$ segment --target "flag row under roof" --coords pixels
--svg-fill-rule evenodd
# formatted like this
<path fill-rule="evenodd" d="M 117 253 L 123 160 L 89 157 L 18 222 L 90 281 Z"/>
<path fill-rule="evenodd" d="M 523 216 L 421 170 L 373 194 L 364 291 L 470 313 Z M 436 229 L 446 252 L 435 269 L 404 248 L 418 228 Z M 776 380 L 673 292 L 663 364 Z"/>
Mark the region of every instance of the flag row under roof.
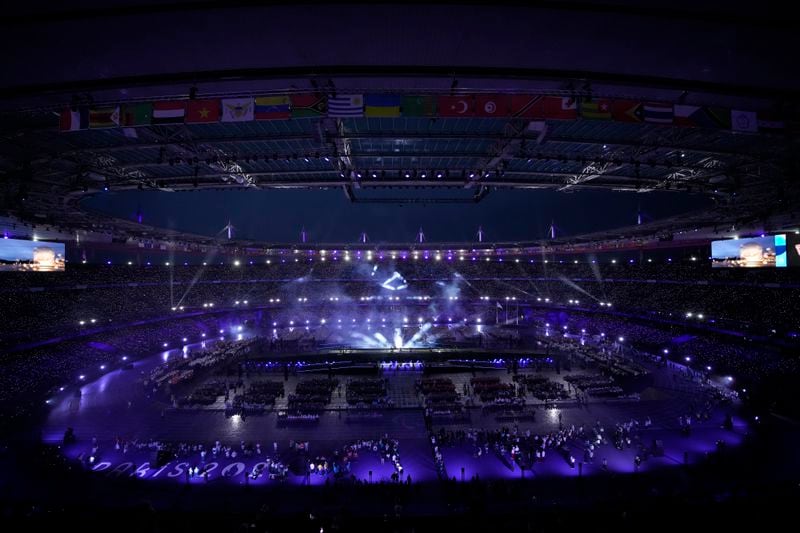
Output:
<path fill-rule="evenodd" d="M 197 99 L 145 102 L 98 107 L 83 107 L 66 109 L 61 112 L 59 127 L 61 131 L 157 125 L 304 119 L 325 117 L 340 118 L 374 117 L 379 118 L 422 117 L 462 118 L 467 117 L 545 120 L 603 120 L 630 123 L 648 123 L 670 126 L 724 129 L 746 133 L 779 132 L 786 128 L 782 120 L 752 111 L 709 106 L 690 105 L 622 99 L 582 98 L 561 96 L 490 94 L 447 96 L 424 95 L 357 94 L 330 96 L 315 94 L 292 94 L 294 95 L 214 99 Z"/>

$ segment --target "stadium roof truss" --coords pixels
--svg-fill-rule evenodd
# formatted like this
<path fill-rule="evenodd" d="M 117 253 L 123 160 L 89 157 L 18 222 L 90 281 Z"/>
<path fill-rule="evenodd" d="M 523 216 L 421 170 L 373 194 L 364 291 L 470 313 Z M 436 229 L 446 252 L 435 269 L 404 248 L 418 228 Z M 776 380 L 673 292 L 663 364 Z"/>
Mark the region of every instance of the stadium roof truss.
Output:
<path fill-rule="evenodd" d="M 78 205 L 83 197 L 110 189 L 185 191 L 208 189 L 338 188 L 354 202 L 477 202 L 498 188 L 549 189 L 570 193 L 591 188 L 642 193 L 653 191 L 700 192 L 718 196 L 721 206 L 746 196 L 754 210 L 774 202 L 786 173 L 785 163 L 794 140 L 788 135 L 742 134 L 726 129 L 691 128 L 597 120 L 544 120 L 490 118 L 408 117 L 317 118 L 147 126 L 58 132 L 58 111 L 41 109 L 9 114 L 0 131 L 0 171 L 19 180 L 7 180 L 5 196 L 24 193 L 27 213 L 51 216 L 67 225 L 85 226 L 100 215 L 88 213 Z M 425 194 L 424 189 L 448 189 L 444 194 Z"/>

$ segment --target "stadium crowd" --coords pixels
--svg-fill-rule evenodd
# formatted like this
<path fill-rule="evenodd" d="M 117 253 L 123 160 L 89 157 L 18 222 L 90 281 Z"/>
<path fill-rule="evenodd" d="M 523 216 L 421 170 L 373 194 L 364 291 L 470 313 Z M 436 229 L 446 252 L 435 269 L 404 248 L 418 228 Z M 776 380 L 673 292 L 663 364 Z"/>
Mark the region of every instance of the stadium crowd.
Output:
<path fill-rule="evenodd" d="M 791 309 L 800 289 L 789 274 L 775 269 L 711 269 L 707 264 L 592 264 L 501 262 L 385 260 L 381 261 L 290 263 L 267 265 L 184 266 L 70 265 L 66 272 L 31 275 L 8 273 L 9 281 L 1 290 L 8 304 L 0 312 L 4 326 L 0 339 L 5 345 L 94 329 L 110 323 L 140 320 L 177 312 L 252 306 L 336 308 L 341 304 L 373 301 L 390 295 L 380 284 L 396 270 L 401 273 L 410 288 L 390 296 L 408 299 L 415 297 L 437 299 L 447 306 L 453 299 L 505 306 L 507 297 L 537 305 L 572 306 L 602 311 L 624 311 L 666 320 L 686 322 L 699 326 L 736 329 L 747 334 L 795 338 L 800 322 Z"/>

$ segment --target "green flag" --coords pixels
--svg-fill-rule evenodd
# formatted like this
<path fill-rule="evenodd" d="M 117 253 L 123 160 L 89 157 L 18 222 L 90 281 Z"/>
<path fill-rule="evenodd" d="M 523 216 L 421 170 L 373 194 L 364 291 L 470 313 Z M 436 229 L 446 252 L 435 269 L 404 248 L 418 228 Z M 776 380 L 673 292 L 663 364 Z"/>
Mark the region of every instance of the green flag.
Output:
<path fill-rule="evenodd" d="M 152 116 L 152 103 L 140 103 L 138 104 L 130 104 L 124 105 L 121 118 L 121 126 L 133 126 L 150 125 Z"/>
<path fill-rule="evenodd" d="M 401 114 L 405 117 L 429 117 L 436 116 L 437 104 L 436 98 L 433 96 L 404 96 L 401 105 Z"/>

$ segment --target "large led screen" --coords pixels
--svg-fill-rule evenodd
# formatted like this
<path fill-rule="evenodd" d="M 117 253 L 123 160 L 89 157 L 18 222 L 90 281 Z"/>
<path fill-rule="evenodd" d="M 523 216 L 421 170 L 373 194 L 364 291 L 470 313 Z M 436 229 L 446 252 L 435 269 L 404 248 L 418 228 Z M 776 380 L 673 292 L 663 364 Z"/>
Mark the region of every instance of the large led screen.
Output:
<path fill-rule="evenodd" d="M 787 240 L 785 234 L 769 236 L 712 241 L 711 246 L 712 266 L 716 268 L 749 268 L 772 267 L 787 267 Z"/>
<path fill-rule="evenodd" d="M 0 242 L 0 271 L 37 271 L 41 272 L 56 271 L 65 271 L 65 245 L 62 243 L 2 238 Z"/>

